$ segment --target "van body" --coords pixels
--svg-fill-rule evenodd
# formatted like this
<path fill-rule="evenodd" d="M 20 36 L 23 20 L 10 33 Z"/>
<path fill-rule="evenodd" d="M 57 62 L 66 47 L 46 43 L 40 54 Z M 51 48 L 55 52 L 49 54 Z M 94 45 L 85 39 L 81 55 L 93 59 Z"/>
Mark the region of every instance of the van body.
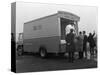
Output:
<path fill-rule="evenodd" d="M 78 21 L 80 20 L 80 16 L 79 18 L 78 16 L 68 12 L 62 11 L 58 11 L 58 12 L 52 15 L 51 15 L 44 17 L 34 20 L 24 23 L 23 39 L 24 52 L 31 52 L 35 53 L 39 52 L 40 48 L 43 47 L 45 48 L 47 53 L 62 53 L 66 52 L 66 47 L 65 36 L 66 32 L 65 31 L 65 27 L 69 24 L 70 24 L 74 25 L 76 33 L 77 35 L 78 33 Z"/>

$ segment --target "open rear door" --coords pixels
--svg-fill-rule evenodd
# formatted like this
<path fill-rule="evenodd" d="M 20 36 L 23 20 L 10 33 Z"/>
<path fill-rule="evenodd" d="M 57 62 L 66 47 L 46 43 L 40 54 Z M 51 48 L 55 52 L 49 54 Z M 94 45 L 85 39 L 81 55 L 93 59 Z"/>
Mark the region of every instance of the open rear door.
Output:
<path fill-rule="evenodd" d="M 60 18 L 60 22 L 61 32 L 61 48 L 60 52 L 66 52 L 66 46 L 65 35 L 67 35 L 70 31 L 70 29 L 74 29 L 74 32 L 77 36 L 78 32 L 78 26 L 76 25 L 74 20 L 70 20 L 65 18 Z"/>

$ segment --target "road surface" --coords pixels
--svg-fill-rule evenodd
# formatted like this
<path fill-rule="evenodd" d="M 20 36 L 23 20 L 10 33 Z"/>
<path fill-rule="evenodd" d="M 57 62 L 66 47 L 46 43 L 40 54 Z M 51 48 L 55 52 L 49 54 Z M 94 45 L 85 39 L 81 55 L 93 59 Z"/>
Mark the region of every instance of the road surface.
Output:
<path fill-rule="evenodd" d="M 75 63 L 72 63 L 68 62 L 68 58 L 61 56 L 52 56 L 52 55 L 45 59 L 40 58 L 38 55 L 27 54 L 29 55 L 17 56 L 16 59 L 16 68 L 17 72 L 20 72 L 18 73 L 23 72 L 31 72 L 44 71 L 48 71 L 63 70 L 77 69 L 81 69 L 84 68 L 82 69 L 87 68 L 96 68 L 97 66 L 97 61 L 93 60 L 81 59 L 77 59 L 73 62 Z"/>

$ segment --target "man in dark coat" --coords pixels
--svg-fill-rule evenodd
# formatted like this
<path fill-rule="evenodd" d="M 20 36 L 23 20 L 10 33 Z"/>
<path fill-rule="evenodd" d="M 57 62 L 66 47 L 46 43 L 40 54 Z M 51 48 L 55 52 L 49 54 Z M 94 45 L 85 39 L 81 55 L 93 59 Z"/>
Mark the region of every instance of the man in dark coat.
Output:
<path fill-rule="evenodd" d="M 84 53 L 85 53 L 85 57 L 87 57 L 87 52 L 86 48 L 87 42 L 87 36 L 85 31 L 83 31 L 83 56 L 81 57 L 84 57 Z"/>
<path fill-rule="evenodd" d="M 70 33 L 66 35 L 65 40 L 66 38 L 66 50 L 68 50 L 69 54 L 69 62 L 73 62 L 74 58 L 74 51 L 75 47 L 74 42 L 74 38 L 73 29 L 70 29 Z"/>
<path fill-rule="evenodd" d="M 95 54 L 94 53 L 95 42 L 94 39 L 95 31 L 92 36 L 92 33 L 89 33 L 88 42 L 89 42 L 90 50 L 91 55 Z"/>

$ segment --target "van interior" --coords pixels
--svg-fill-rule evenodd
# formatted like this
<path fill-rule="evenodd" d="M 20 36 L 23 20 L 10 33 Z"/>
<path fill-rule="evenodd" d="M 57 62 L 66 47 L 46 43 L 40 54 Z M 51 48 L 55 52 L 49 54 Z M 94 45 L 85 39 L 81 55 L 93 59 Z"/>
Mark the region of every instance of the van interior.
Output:
<path fill-rule="evenodd" d="M 60 18 L 61 31 L 61 41 L 62 45 L 64 43 L 66 43 L 65 38 L 66 32 L 65 28 L 69 25 L 73 25 L 75 23 L 73 22 L 75 21 L 64 18 Z"/>

